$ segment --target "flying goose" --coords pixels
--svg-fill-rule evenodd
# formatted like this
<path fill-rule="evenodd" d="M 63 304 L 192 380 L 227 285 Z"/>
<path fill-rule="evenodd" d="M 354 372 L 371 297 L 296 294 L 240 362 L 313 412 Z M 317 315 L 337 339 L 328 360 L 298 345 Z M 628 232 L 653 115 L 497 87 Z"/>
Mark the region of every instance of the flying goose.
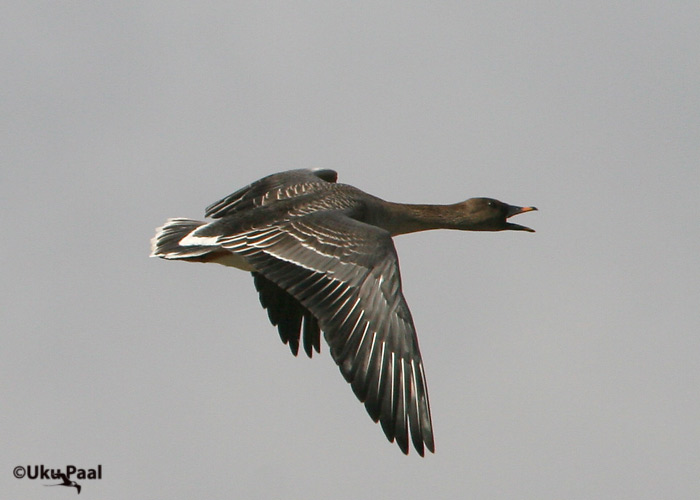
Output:
<path fill-rule="evenodd" d="M 392 236 L 438 228 L 477 231 L 516 230 L 534 232 L 531 228 L 508 222 L 508 218 L 537 208 L 512 206 L 490 198 L 474 198 L 452 205 L 418 205 L 387 202 L 349 185 L 336 183 L 336 171 L 299 169 L 269 175 L 209 206 L 204 214 L 211 222 L 180 218 L 169 219 L 152 240 L 152 257 L 197 262 L 214 262 L 251 272 L 261 303 L 284 343 L 297 355 L 300 343 L 308 356 L 320 351 L 321 331 L 342 374 L 375 422 L 379 421 L 387 438 L 408 455 L 409 435 L 418 454 L 435 450 L 426 379 L 413 320 L 402 291 L 398 260 Z"/>

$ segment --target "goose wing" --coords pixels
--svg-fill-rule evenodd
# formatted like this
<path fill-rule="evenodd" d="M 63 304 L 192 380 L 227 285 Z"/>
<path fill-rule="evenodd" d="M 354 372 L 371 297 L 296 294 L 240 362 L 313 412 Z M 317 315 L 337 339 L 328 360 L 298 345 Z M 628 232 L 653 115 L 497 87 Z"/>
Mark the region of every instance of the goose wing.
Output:
<path fill-rule="evenodd" d="M 341 211 L 321 211 L 233 235 L 221 237 L 220 244 L 224 248 L 244 256 L 262 276 L 284 291 L 315 317 L 329 345 L 332 357 L 373 420 L 379 421 L 388 439 L 397 443 L 404 453 L 408 453 L 408 432 L 419 455 L 424 455 L 424 447 L 434 452 L 434 442 L 425 375 L 413 321 L 402 292 L 397 255 L 389 231 L 350 218 Z"/>
<path fill-rule="evenodd" d="M 308 169 L 298 169 L 269 175 L 206 207 L 205 217 L 219 218 L 280 200 L 291 198 L 312 192 L 328 188 L 330 183 L 335 183 L 337 179 L 337 172 L 329 169 L 312 170 Z"/>
<path fill-rule="evenodd" d="M 271 323 L 277 327 L 281 340 L 288 345 L 293 355 L 297 356 L 300 344 L 303 342 L 304 351 L 310 359 L 313 355 L 313 350 L 320 354 L 320 329 L 317 319 L 298 300 L 274 283 L 256 271 L 252 272 L 255 286 L 259 294 L 261 304 L 267 311 Z"/>

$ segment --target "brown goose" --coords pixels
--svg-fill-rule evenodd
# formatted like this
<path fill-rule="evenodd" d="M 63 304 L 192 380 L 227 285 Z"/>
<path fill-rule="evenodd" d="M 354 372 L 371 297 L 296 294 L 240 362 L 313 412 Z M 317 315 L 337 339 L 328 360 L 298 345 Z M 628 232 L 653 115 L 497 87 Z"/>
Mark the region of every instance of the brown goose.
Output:
<path fill-rule="evenodd" d="M 196 262 L 214 262 L 251 272 L 262 304 L 283 341 L 296 356 L 301 342 L 307 355 L 320 351 L 320 331 L 324 332 L 332 357 L 373 420 L 380 423 L 390 442 L 396 441 L 401 450 L 407 455 L 409 430 L 415 450 L 423 457 L 425 448 L 434 453 L 434 440 L 425 375 L 413 321 L 402 292 L 398 260 L 392 236 L 418 231 L 441 228 L 478 231 L 533 230 L 507 221 L 510 216 L 537 209 L 533 207 L 514 207 L 490 198 L 476 198 L 450 205 L 412 205 L 387 202 L 348 185 L 336 184 L 337 172 L 330 170 L 292 170 L 265 177 L 208 207 L 204 216 L 214 219 L 208 222 L 179 218 L 169 219 L 153 238 L 151 256 Z"/>

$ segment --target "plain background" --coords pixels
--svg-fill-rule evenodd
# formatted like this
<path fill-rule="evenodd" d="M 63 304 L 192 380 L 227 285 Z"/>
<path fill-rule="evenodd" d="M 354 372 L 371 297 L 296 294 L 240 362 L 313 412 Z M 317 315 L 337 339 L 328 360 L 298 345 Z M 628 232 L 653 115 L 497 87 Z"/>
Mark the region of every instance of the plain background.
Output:
<path fill-rule="evenodd" d="M 2 254 L 0 380 L 0 491 L 4 498 L 75 498 L 75 490 L 12 477 L 16 465 L 103 467 L 102 481 L 83 481 L 81 498 L 269 498 L 690 499 L 700 497 L 700 242 L 698 216 L 700 188 L 700 5 L 696 1 L 482 2 L 9 2 L 0 7 L 1 72 L 0 218 Z M 370 420 L 324 350 L 318 359 L 293 358 L 266 319 L 248 274 L 225 268 L 148 259 L 150 237 L 167 217 L 201 217 L 205 206 L 269 172 L 306 167 L 336 168 L 342 181 L 391 201 L 449 203 L 480 195 L 541 209 L 517 219 L 538 233 L 468 233 L 436 231 L 397 238 L 404 288 L 419 333 L 431 397 L 438 453 L 427 457 L 403 456 Z"/>

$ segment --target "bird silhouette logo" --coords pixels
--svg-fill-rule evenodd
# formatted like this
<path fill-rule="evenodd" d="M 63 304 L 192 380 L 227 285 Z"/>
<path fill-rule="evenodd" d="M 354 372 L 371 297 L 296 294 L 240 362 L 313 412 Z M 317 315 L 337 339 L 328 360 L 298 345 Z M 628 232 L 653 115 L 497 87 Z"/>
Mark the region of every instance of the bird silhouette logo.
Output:
<path fill-rule="evenodd" d="M 47 485 L 44 486 L 61 486 L 74 487 L 77 489 L 77 493 L 80 494 L 81 490 L 81 485 L 74 481 L 71 481 L 65 473 L 60 473 L 60 476 L 63 481 L 63 482 L 59 484 Z"/>

